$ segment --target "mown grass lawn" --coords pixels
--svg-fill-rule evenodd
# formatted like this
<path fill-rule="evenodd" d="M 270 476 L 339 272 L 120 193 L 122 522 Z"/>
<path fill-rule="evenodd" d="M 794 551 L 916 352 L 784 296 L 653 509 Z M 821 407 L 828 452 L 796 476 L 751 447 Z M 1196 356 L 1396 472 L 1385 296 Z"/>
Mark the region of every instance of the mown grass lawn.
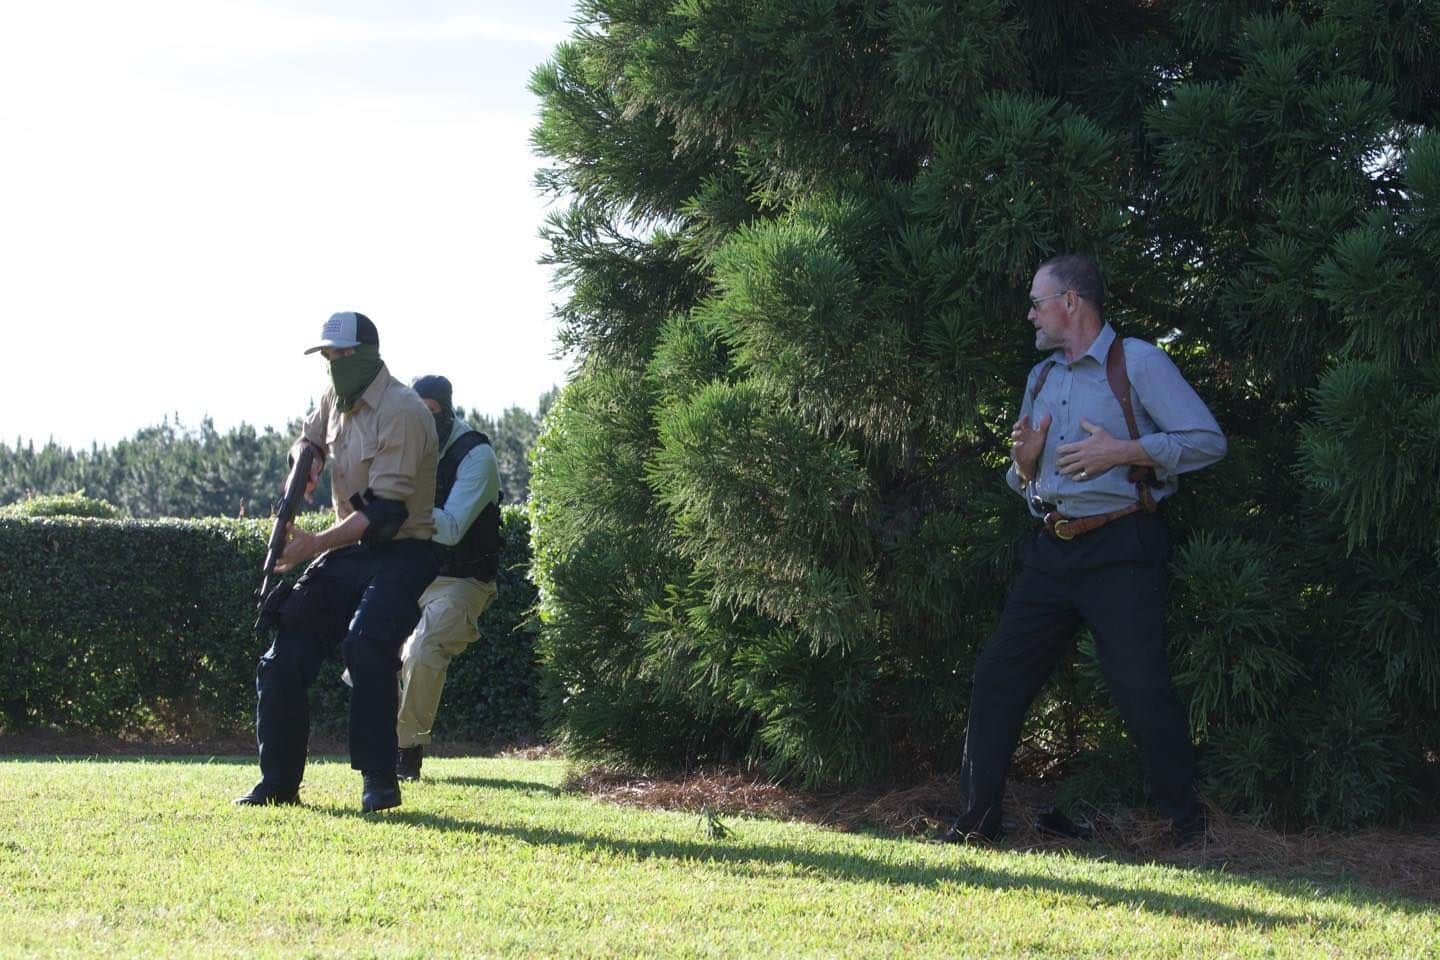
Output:
<path fill-rule="evenodd" d="M 613 806 L 559 791 L 564 765 L 555 760 L 427 759 L 425 782 L 407 788 L 402 809 L 365 817 L 358 812 L 358 776 L 334 758 L 311 762 L 300 808 L 235 809 L 229 799 L 252 785 L 254 759 L 44 760 L 10 758 L 0 762 L 0 955 L 11 957 L 110 956 L 474 956 L 1277 957 L 1437 956 L 1440 918 L 1431 906 L 1345 888 L 1240 877 L 1217 871 L 1113 864 L 1065 855 L 939 847 L 910 840 L 841 833 L 805 824 L 727 818 L 732 834 L 714 840 L 697 816 Z"/>

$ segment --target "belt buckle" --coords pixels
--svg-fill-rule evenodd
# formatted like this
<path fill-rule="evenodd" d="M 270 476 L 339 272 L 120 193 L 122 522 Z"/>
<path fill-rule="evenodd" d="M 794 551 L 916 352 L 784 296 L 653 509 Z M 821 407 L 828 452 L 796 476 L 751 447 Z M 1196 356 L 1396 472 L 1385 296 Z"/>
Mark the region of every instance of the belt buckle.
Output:
<path fill-rule="evenodd" d="M 1076 534 L 1066 532 L 1065 527 L 1072 522 L 1072 518 L 1067 518 L 1054 511 L 1046 512 L 1044 519 L 1046 529 L 1057 539 L 1064 541 L 1071 541 Z"/>

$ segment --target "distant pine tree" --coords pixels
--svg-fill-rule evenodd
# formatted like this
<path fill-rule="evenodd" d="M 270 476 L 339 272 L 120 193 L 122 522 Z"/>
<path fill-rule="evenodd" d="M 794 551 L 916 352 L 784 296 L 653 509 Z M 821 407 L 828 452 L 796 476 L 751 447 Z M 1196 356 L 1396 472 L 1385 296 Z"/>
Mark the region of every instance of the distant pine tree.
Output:
<path fill-rule="evenodd" d="M 197 429 L 186 427 L 177 416 L 143 429 L 111 446 L 75 451 L 50 442 L 40 448 L 17 440 L 13 448 L 0 442 L 0 507 L 36 495 L 67 495 L 82 491 L 116 506 L 133 518 L 232 516 L 268 517 L 288 471 L 288 453 L 303 424 L 298 417 L 281 430 L 270 427 L 259 430 L 245 422 L 222 433 L 207 416 Z M 527 498 L 530 469 L 528 455 L 539 433 L 539 418 L 554 400 L 553 389 L 539 397 L 539 415 L 514 405 L 495 420 L 477 416 L 472 425 L 486 432 L 494 442 L 502 485 L 510 503 Z M 330 486 L 327 472 L 316 487 L 312 509 L 330 509 Z"/>

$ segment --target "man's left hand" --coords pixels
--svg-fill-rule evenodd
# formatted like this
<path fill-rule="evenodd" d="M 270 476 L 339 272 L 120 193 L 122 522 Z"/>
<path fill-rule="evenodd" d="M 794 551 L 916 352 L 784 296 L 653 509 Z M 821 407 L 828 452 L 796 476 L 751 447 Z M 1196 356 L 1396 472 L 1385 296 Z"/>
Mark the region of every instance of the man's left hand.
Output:
<path fill-rule="evenodd" d="M 1125 462 L 1130 445 L 1108 433 L 1105 429 L 1082 418 L 1079 424 L 1090 436 L 1083 440 L 1063 445 L 1058 448 L 1057 468 L 1064 474 L 1083 481 L 1095 478 L 1119 464 Z"/>

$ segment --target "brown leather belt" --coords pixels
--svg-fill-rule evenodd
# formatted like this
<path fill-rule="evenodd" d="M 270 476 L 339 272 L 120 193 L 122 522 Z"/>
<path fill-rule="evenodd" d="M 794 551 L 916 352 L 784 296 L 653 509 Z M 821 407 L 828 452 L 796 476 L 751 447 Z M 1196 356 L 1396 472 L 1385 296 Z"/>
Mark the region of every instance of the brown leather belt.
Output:
<path fill-rule="evenodd" d="M 1059 540 L 1069 541 L 1076 537 L 1094 530 L 1112 521 L 1144 509 L 1143 504 L 1137 502 L 1126 507 L 1109 513 L 1078 518 L 1068 518 L 1055 511 L 1047 512 L 1044 517 L 1044 525 L 1047 532 Z"/>

